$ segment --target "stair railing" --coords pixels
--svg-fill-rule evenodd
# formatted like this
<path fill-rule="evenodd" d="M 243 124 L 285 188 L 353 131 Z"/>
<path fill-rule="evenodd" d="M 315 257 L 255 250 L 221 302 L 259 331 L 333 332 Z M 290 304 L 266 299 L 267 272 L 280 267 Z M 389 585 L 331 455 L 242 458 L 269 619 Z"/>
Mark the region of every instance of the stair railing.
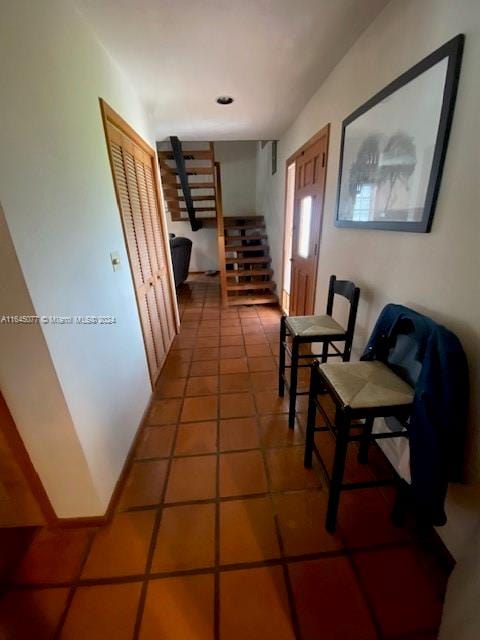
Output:
<path fill-rule="evenodd" d="M 225 235 L 222 198 L 220 164 L 219 162 L 215 162 L 215 192 L 216 212 L 217 232 L 218 254 L 220 278 L 221 296 L 222 306 L 227 308 L 227 286 L 226 267 L 225 244 Z"/>
<path fill-rule="evenodd" d="M 181 143 L 177 136 L 171 136 L 170 141 L 172 148 L 173 156 L 176 164 L 182 190 L 186 207 L 192 230 L 196 231 L 202 228 L 203 224 L 201 220 L 197 219 L 191 192 Z"/>

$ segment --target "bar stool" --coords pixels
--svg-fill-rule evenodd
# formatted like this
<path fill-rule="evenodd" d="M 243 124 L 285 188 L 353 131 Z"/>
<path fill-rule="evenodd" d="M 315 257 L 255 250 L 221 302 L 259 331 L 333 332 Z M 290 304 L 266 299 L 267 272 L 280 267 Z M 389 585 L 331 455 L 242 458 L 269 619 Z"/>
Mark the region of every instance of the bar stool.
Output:
<path fill-rule="evenodd" d="M 321 358 L 322 362 L 326 362 L 329 357 L 341 357 L 344 362 L 349 361 L 350 357 L 357 313 L 360 290 L 352 281 L 338 280 L 334 274 L 330 278 L 326 315 L 312 316 L 282 316 L 280 327 L 279 378 L 279 396 L 283 398 L 286 387 L 290 395 L 289 410 L 289 427 L 294 428 L 297 395 L 308 395 L 308 391 L 298 392 L 298 368 L 310 368 L 312 359 L 318 357 L 311 353 L 307 354 L 301 353 L 301 344 L 323 343 Z M 332 318 L 334 299 L 336 294 L 346 298 L 350 305 L 348 320 L 346 330 Z M 285 371 L 288 367 L 291 371 L 289 384 L 286 378 Z M 344 342 L 343 351 L 338 348 L 335 342 Z M 291 365 L 286 365 L 286 352 L 290 357 Z M 291 337 L 291 347 L 287 341 L 287 336 Z M 301 364 L 301 360 L 309 360 L 305 364 Z M 328 350 L 331 344 L 333 351 Z"/>
<path fill-rule="evenodd" d="M 341 491 L 388 485 L 399 483 L 395 479 L 377 480 L 369 482 L 343 483 L 343 479 L 348 443 L 359 442 L 358 460 L 362 463 L 368 463 L 368 450 L 370 442 L 381 439 L 402 437 L 409 438 L 405 428 L 412 408 L 414 389 L 385 363 L 378 360 L 349 363 L 329 363 L 323 364 L 317 361 L 312 366 L 307 424 L 304 465 L 308 468 L 312 466 L 312 454 L 315 448 L 329 484 L 329 496 L 326 520 L 326 529 L 332 533 L 335 529 L 340 496 Z M 330 431 L 336 439 L 334 460 L 331 477 L 314 442 L 314 434 L 319 431 Z M 372 433 L 374 418 L 396 418 L 402 429 L 378 433 Z M 329 394 L 335 405 L 335 419 L 333 425 L 317 396 L 325 391 Z M 322 415 L 326 426 L 316 427 L 316 415 L 317 409 Z"/>

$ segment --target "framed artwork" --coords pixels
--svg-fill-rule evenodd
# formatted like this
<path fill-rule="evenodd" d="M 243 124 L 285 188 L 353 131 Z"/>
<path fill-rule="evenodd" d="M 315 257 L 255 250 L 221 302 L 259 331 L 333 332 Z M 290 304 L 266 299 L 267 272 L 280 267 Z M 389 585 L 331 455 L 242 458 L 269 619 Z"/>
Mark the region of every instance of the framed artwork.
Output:
<path fill-rule="evenodd" d="M 399 231 L 424 232 L 430 231 L 439 190 L 453 114 L 465 35 L 460 34 L 403 74 L 351 114 L 342 124 L 340 167 L 338 187 L 336 226 Z"/>

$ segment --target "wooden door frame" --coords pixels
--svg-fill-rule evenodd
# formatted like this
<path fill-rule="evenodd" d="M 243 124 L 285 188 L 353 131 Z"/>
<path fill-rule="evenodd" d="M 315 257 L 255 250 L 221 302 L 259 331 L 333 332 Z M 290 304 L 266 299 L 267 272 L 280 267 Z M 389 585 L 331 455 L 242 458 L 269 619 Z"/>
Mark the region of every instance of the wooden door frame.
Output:
<path fill-rule="evenodd" d="M 178 334 L 180 325 L 178 306 L 176 302 L 176 291 L 174 281 L 173 267 L 168 239 L 169 233 L 166 225 L 166 221 L 159 168 L 158 158 L 155 150 L 103 99 L 99 98 L 100 107 L 108 156 L 111 170 L 114 189 L 123 232 L 125 246 L 129 261 L 129 269 L 133 288 L 135 291 L 135 283 L 132 268 L 132 261 L 126 235 L 122 213 L 120 196 L 115 178 L 114 167 L 110 143 L 108 135 L 108 124 L 110 123 L 129 138 L 154 160 L 152 170 L 157 208 L 159 213 L 160 225 L 163 236 L 163 241 L 168 273 L 169 291 L 173 306 L 173 314 L 176 334 Z M 141 312 L 136 294 L 135 298 L 145 351 L 148 363 L 147 347 L 141 320 Z M 151 379 L 152 385 L 157 381 Z"/>
<path fill-rule="evenodd" d="M 34 467 L 22 438 L 18 431 L 17 427 L 2 393 L 0 391 L 0 428 L 15 461 L 24 477 L 25 481 L 38 505 L 40 511 L 43 516 L 45 525 L 50 526 L 54 525 L 58 523 L 58 518 L 54 510 L 47 493 L 39 476 Z"/>
<path fill-rule="evenodd" d="M 314 280 L 313 285 L 313 306 L 315 306 L 316 298 L 316 289 L 318 274 L 318 265 L 320 250 L 320 242 L 322 233 L 325 198 L 328 170 L 328 158 L 329 152 L 330 130 L 331 124 L 327 123 L 326 125 L 310 138 L 285 160 L 284 212 L 283 236 L 282 249 L 282 280 L 281 287 L 282 293 L 284 286 L 283 280 L 285 269 L 286 256 L 285 253 L 285 240 L 286 230 L 288 186 L 288 167 L 304 154 L 307 149 L 322 138 L 326 136 L 325 176 L 323 193 L 322 206 L 320 214 L 322 219 L 319 227 L 318 248 L 315 260 Z M 295 172 L 295 187 L 296 185 L 296 170 Z M 290 290 L 290 299 L 291 297 L 291 288 Z"/>
<path fill-rule="evenodd" d="M 282 302 L 283 298 L 284 286 L 285 267 L 288 258 L 285 253 L 285 242 L 287 231 L 287 215 L 288 193 L 288 170 L 291 164 L 295 163 L 297 154 L 294 154 L 288 158 L 285 163 L 285 174 L 284 197 L 284 213 L 283 224 L 282 247 L 282 261 L 281 284 L 281 299 L 280 304 L 283 313 L 283 306 Z M 294 184 L 296 181 L 296 171 L 295 169 Z M 290 257 L 291 255 L 292 244 L 290 245 Z M 291 291 L 289 294 L 289 304 L 290 302 L 290 297 Z M 290 275 L 290 284 L 291 282 L 291 273 Z M 295 183 L 294 185 L 294 193 L 295 191 Z M 293 235 L 292 237 L 292 242 L 293 244 Z"/>

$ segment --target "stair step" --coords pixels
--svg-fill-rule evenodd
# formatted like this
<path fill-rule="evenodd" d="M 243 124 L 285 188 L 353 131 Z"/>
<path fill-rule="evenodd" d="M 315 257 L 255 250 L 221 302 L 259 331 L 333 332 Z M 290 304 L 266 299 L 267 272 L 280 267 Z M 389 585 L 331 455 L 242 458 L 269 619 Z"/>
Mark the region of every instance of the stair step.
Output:
<path fill-rule="evenodd" d="M 211 150 L 194 150 L 182 149 L 182 155 L 186 161 L 191 160 L 213 160 L 213 154 Z M 163 160 L 168 160 L 173 161 L 174 157 L 173 152 L 168 150 L 158 152 L 159 159 L 160 158 Z"/>
<path fill-rule="evenodd" d="M 208 221 L 208 228 L 215 228 L 217 219 L 214 210 L 210 214 L 206 213 L 196 214 L 197 220 L 204 222 Z M 171 217 L 172 222 L 185 222 L 189 223 L 189 219 L 188 215 L 179 215 L 174 212 L 169 212 Z"/>
<path fill-rule="evenodd" d="M 225 251 L 229 252 L 233 251 L 238 253 L 251 252 L 256 251 L 254 252 L 263 251 L 269 251 L 269 245 L 265 244 L 258 244 L 250 246 L 234 245 L 225 245 Z"/>
<path fill-rule="evenodd" d="M 169 211 L 172 211 L 178 213 L 184 213 L 188 216 L 188 212 L 186 208 L 183 208 L 176 206 L 169 205 L 168 207 Z M 194 207 L 195 211 L 198 212 L 215 211 L 215 205 L 211 205 L 213 206 L 201 207 Z"/>
<path fill-rule="evenodd" d="M 226 302 L 228 306 L 266 304 L 278 304 L 278 298 L 275 294 L 276 284 L 272 279 L 273 271 L 270 266 L 271 258 L 268 254 L 270 248 L 268 242 L 264 217 L 255 215 L 247 216 L 228 216 L 224 218 L 225 250 L 226 254 L 233 253 L 238 257 L 225 257 L 226 268 L 225 273 L 226 286 L 225 290 Z M 259 242 L 259 244 L 245 245 L 250 241 Z M 229 270 L 228 265 L 234 265 L 233 269 Z"/>
<path fill-rule="evenodd" d="M 210 167 L 186 167 L 186 175 L 213 175 L 214 171 L 214 166 Z M 160 161 L 161 169 L 167 174 L 174 176 L 178 175 L 178 171 L 176 167 L 171 167 L 164 162 L 165 161 Z"/>
<path fill-rule="evenodd" d="M 273 275 L 273 270 L 268 268 L 260 268 L 256 269 L 250 269 L 252 270 L 247 269 L 227 270 L 226 275 L 227 278 L 238 277 L 246 277 L 250 276 L 254 277 L 259 276 L 269 276 Z"/>
<path fill-rule="evenodd" d="M 242 236 L 240 235 L 234 235 L 236 236 L 231 235 L 226 237 L 226 240 L 231 241 L 237 240 L 241 241 L 252 240 L 267 240 L 268 236 L 264 234 L 253 234 L 251 235 Z M 240 246 L 242 245 L 237 245 Z"/>
<path fill-rule="evenodd" d="M 257 221 L 264 221 L 264 216 L 254 216 L 242 215 L 238 216 L 230 215 L 225 215 L 224 217 L 225 227 L 229 226 L 228 222 L 237 223 L 238 225 L 238 221 L 242 221 L 246 223 Z"/>
<path fill-rule="evenodd" d="M 264 281 L 246 282 L 237 284 L 227 285 L 227 291 L 257 290 L 272 290 L 276 288 L 276 284 L 270 280 L 268 281 Z"/>
<path fill-rule="evenodd" d="M 215 189 L 215 186 L 213 182 L 189 182 L 189 186 L 191 190 L 194 189 Z M 181 185 L 179 182 L 175 182 L 162 177 L 162 182 L 164 187 L 164 191 L 168 190 L 173 189 L 181 190 Z"/>
<path fill-rule="evenodd" d="M 277 303 L 277 297 L 271 293 L 271 295 L 265 294 L 267 295 L 249 296 L 240 296 L 230 297 L 227 299 L 227 303 L 232 306 L 235 305 L 245 305 L 268 304 L 272 304 Z"/>
<path fill-rule="evenodd" d="M 258 263 L 262 264 L 271 263 L 271 256 L 260 256 L 258 257 L 246 257 L 226 258 L 226 264 L 258 264 Z"/>
<path fill-rule="evenodd" d="M 225 231 L 234 230 L 256 229 L 261 229 L 265 228 L 265 226 L 264 222 L 260 222 L 256 223 L 251 223 L 240 225 L 231 225 L 225 226 Z"/>
<path fill-rule="evenodd" d="M 198 196 L 192 195 L 192 199 L 194 202 L 201 201 L 214 201 L 216 196 L 212 195 L 202 195 Z M 169 202 L 178 202 L 176 201 L 184 202 L 185 200 L 183 196 L 176 196 L 178 197 L 168 195 L 164 198 Z"/>

